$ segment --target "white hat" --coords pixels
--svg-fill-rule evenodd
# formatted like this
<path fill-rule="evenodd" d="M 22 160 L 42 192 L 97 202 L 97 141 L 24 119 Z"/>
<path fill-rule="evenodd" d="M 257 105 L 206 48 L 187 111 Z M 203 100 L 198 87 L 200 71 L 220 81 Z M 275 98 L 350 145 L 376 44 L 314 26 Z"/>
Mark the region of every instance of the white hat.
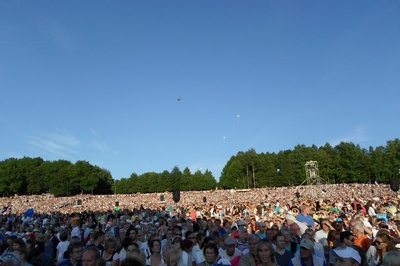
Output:
<path fill-rule="evenodd" d="M 361 264 L 361 257 L 357 250 L 354 249 L 350 247 L 347 247 L 343 249 L 333 249 L 333 250 L 336 254 L 338 256 L 341 258 L 351 258 L 355 260 L 360 264 Z"/>
<path fill-rule="evenodd" d="M 296 219 L 293 215 L 289 214 L 288 213 L 285 217 L 286 220 L 296 221 Z"/>

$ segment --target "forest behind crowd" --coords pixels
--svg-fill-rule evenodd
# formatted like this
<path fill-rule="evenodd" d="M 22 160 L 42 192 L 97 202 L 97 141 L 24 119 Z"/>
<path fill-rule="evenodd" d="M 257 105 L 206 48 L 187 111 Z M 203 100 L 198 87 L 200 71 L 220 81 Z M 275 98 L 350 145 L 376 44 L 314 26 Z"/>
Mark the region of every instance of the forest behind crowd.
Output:
<path fill-rule="evenodd" d="M 320 147 L 314 146 L 297 145 L 291 150 L 286 150 L 275 153 L 258 153 L 253 149 L 239 152 L 230 158 L 220 174 L 219 183 L 209 170 L 192 172 L 187 166 L 182 170 L 177 166 L 173 167 L 171 171 L 165 170 L 161 173 L 149 172 L 138 175 L 133 172 L 129 178 L 114 179 L 108 170 L 81 160 L 74 163 L 66 160 L 46 161 L 39 157 L 35 158 L 26 157 L 20 158 L 11 158 L 0 161 L 0 190 L 3 196 L 50 193 L 56 196 L 67 196 L 85 193 L 92 194 L 118 194 L 164 192 L 178 189 L 186 191 L 193 190 L 206 190 L 218 188 L 255 188 L 271 186 L 294 186 L 302 184 L 306 178 L 306 171 L 305 164 L 310 161 L 316 161 L 321 179 L 328 183 L 358 183 L 387 182 L 391 179 L 400 177 L 400 139 L 387 141 L 386 146 L 363 148 L 350 142 L 342 142 L 333 147 L 329 144 Z"/>

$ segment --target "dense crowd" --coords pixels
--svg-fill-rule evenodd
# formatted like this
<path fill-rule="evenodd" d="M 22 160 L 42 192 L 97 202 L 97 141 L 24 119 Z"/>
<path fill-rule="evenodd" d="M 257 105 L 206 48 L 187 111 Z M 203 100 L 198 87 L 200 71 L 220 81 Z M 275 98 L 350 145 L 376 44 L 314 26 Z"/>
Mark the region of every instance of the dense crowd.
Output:
<path fill-rule="evenodd" d="M 0 218 L 1 225 L 0 234 L 0 263 L 9 266 L 92 266 L 96 265 L 113 266 L 148 265 L 259 265 L 301 266 L 352 265 L 357 266 L 400 265 L 400 230 L 400 210 L 397 192 L 392 191 L 389 186 L 381 184 L 327 184 L 319 186 L 302 186 L 231 190 L 189 191 L 180 191 L 178 203 L 170 192 L 146 194 L 112 195 L 78 195 L 71 197 L 55 197 L 50 194 L 24 196 L 2 197 L 3 207 Z"/>

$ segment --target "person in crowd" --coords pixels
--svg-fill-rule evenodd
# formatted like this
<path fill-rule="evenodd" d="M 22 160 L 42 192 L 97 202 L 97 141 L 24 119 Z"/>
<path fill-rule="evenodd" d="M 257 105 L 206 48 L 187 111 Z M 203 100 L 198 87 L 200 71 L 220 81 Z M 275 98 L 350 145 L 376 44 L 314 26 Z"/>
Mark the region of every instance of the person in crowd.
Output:
<path fill-rule="evenodd" d="M 400 252 L 398 251 L 388 251 L 384 256 L 382 264 L 384 266 L 399 266 L 400 264 Z"/>
<path fill-rule="evenodd" d="M 362 265 L 361 258 L 361 257 L 358 252 L 354 249 L 350 247 L 346 247 L 343 249 L 335 249 L 334 252 L 336 256 L 335 257 L 335 266 L 358 266 Z"/>
<path fill-rule="evenodd" d="M 220 252 L 221 257 L 228 259 L 230 262 L 237 257 L 238 257 L 242 256 L 242 252 L 238 249 L 236 248 L 236 244 L 237 244 L 236 240 L 231 237 L 226 237 L 224 241 L 225 249 L 221 251 Z"/>
<path fill-rule="evenodd" d="M 81 242 L 77 241 L 78 242 L 72 242 L 68 247 L 67 251 L 69 255 L 69 258 L 65 259 L 57 264 L 57 266 L 82 266 L 82 260 L 81 260 L 83 249 L 83 245 Z"/>
<path fill-rule="evenodd" d="M 249 252 L 245 254 L 240 257 L 239 266 L 256 266 L 257 256 L 257 245 L 260 240 L 261 240 L 259 235 L 255 234 L 254 234 L 249 237 L 248 242 Z"/>
<path fill-rule="evenodd" d="M 292 259 L 294 255 L 293 254 L 291 251 L 285 249 L 285 238 L 282 234 L 278 234 L 274 237 L 273 241 L 275 245 L 275 253 L 274 251 L 275 259 L 276 260 L 278 265 L 289 265 L 290 260 Z"/>
<path fill-rule="evenodd" d="M 164 250 L 162 255 L 163 259 L 163 263 L 160 265 L 165 266 L 178 266 L 180 261 L 179 254 L 178 250 L 173 246 L 169 246 Z M 161 248 L 161 244 L 160 242 L 160 246 Z"/>
<path fill-rule="evenodd" d="M 300 213 L 296 216 L 296 220 L 306 225 L 306 227 L 314 227 L 315 225 L 315 223 L 312 216 L 310 215 L 311 211 L 310 205 L 304 204 L 301 207 L 301 213 Z"/>
<path fill-rule="evenodd" d="M 371 239 L 366 235 L 364 233 L 364 226 L 362 222 L 358 221 L 356 222 L 355 223 L 353 228 L 352 226 L 352 231 L 355 236 L 355 240 L 354 245 L 361 247 L 364 251 L 365 252 L 367 252 L 368 249 L 372 243 Z"/>
<path fill-rule="evenodd" d="M 312 240 L 308 239 L 302 239 L 300 243 L 300 250 L 299 254 L 294 256 L 290 261 L 289 266 L 302 266 L 306 265 L 321 266 L 325 266 L 327 265 L 324 259 L 321 258 L 314 255 L 314 244 Z"/>
<path fill-rule="evenodd" d="M 257 247 L 257 251 L 258 265 L 265 266 L 276 266 L 278 265 L 275 259 L 274 253 L 274 249 L 270 241 L 264 240 L 262 240 L 258 242 Z"/>
<path fill-rule="evenodd" d="M 0 258 L 0 261 L 1 265 L 6 266 L 21 266 L 21 262 L 19 257 L 16 253 L 12 252 L 11 252 L 3 254 Z"/>
<path fill-rule="evenodd" d="M 245 228 L 243 228 L 239 230 L 239 236 L 236 240 L 236 246 L 242 253 L 246 250 L 247 253 L 248 251 L 248 243 L 249 233 L 247 229 Z"/>
<path fill-rule="evenodd" d="M 231 264 L 228 259 L 224 258 L 225 257 L 219 258 L 218 253 L 218 249 L 216 245 L 212 243 L 208 243 L 210 244 L 205 245 L 203 252 L 205 260 L 204 265 L 207 266 L 222 265 L 226 266 L 230 266 Z"/>
<path fill-rule="evenodd" d="M 128 246 L 132 244 L 133 242 L 132 238 L 128 236 L 125 236 L 122 241 L 121 244 L 121 248 L 119 252 L 119 254 L 120 262 L 126 258 L 126 255 Z"/>
<path fill-rule="evenodd" d="M 99 261 L 101 257 L 100 252 L 96 247 L 87 247 L 83 253 L 82 256 L 82 266 L 97 266 Z"/>
<path fill-rule="evenodd" d="M 161 242 L 159 239 L 155 238 L 149 242 L 149 246 L 151 255 L 147 257 L 146 264 L 148 266 L 158 266 L 164 263 L 161 253 Z"/>
<path fill-rule="evenodd" d="M 378 233 L 373 243 L 376 249 L 376 253 L 373 255 L 371 250 L 368 250 L 367 254 L 371 254 L 367 256 L 369 266 L 377 266 L 382 264 L 384 255 L 389 251 L 393 251 L 396 250 L 395 246 L 392 239 L 390 235 L 385 233 Z"/>
<path fill-rule="evenodd" d="M 182 266 L 187 266 L 192 265 L 192 261 L 190 256 L 189 255 L 185 250 L 185 247 L 184 242 L 181 238 L 177 237 L 174 237 L 172 241 L 172 246 L 174 246 L 178 254 L 179 258 L 179 265 Z"/>
<path fill-rule="evenodd" d="M 103 251 L 102 257 L 106 262 L 106 266 L 119 266 L 120 260 L 119 255 L 116 249 L 116 241 L 112 239 L 107 239 L 105 242 L 104 249 L 104 253 Z"/>

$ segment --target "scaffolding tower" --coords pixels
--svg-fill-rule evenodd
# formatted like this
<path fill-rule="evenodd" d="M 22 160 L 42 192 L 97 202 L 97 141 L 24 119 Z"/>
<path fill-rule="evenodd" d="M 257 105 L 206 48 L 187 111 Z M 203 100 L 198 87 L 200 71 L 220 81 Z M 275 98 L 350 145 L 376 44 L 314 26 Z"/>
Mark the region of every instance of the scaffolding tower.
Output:
<path fill-rule="evenodd" d="M 308 186 L 308 192 L 312 194 L 313 196 L 323 189 L 323 184 L 328 183 L 322 178 L 321 178 L 319 174 L 318 163 L 317 161 L 309 161 L 305 163 L 305 168 L 306 178 L 300 185 L 300 187 L 307 186 Z"/>

